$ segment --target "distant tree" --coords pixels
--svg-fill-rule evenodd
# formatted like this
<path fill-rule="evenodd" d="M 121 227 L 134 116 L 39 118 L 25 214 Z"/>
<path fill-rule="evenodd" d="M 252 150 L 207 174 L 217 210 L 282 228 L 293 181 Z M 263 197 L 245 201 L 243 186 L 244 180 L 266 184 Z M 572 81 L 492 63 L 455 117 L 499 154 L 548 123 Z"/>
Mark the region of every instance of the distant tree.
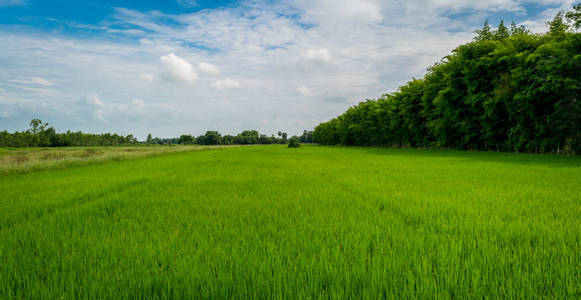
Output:
<path fill-rule="evenodd" d="M 189 145 L 194 143 L 194 138 L 190 135 L 181 135 L 179 139 L 179 144 Z"/>
<path fill-rule="evenodd" d="M 44 123 L 39 119 L 35 119 L 37 118 L 33 119 L 32 119 L 29 124 L 30 126 L 30 132 L 33 134 L 38 134 L 44 130 L 49 124 L 48 123 Z"/>
<path fill-rule="evenodd" d="M 222 138 L 219 132 L 217 131 L 207 131 L 205 135 L 204 136 L 204 144 L 207 145 L 220 145 L 222 140 Z"/>
<path fill-rule="evenodd" d="M 230 145 L 234 144 L 234 136 L 230 135 L 224 135 L 222 138 L 222 144 L 225 145 Z"/>
<path fill-rule="evenodd" d="M 299 142 L 297 138 L 292 138 L 289 140 L 289 144 L 288 147 L 291 148 L 299 148 L 300 146 Z"/>
<path fill-rule="evenodd" d="M 564 13 L 563 11 L 559 11 L 552 21 L 548 22 L 548 24 L 550 28 L 549 32 L 554 35 L 559 34 L 561 34 L 565 32 L 569 29 L 569 27 L 564 21 Z"/>
<path fill-rule="evenodd" d="M 239 134 L 235 137 L 234 138 L 234 143 L 237 144 L 255 144 L 259 143 L 259 135 L 258 131 L 254 130 L 245 130 Z"/>
<path fill-rule="evenodd" d="M 126 136 L 126 139 L 127 143 L 131 144 L 135 144 L 137 143 L 137 139 L 135 138 L 133 134 L 130 134 Z"/>
<path fill-rule="evenodd" d="M 530 31 L 523 26 L 517 26 L 515 22 L 513 20 L 510 27 L 510 35 L 513 36 L 523 34 L 530 34 Z"/>
<path fill-rule="evenodd" d="M 282 142 L 285 143 L 286 143 L 287 139 L 287 135 L 288 136 L 286 132 L 283 132 L 282 135 Z"/>
<path fill-rule="evenodd" d="M 475 40 L 479 41 L 486 40 L 491 40 L 493 36 L 492 30 L 489 24 L 488 20 L 486 20 L 481 30 L 476 30 L 477 37 L 476 35 Z"/>
<path fill-rule="evenodd" d="M 497 29 L 494 34 L 496 39 L 501 40 L 508 38 L 510 35 L 508 28 L 504 25 L 504 21 L 502 19 Z"/>
<path fill-rule="evenodd" d="M 150 135 L 149 133 L 146 140 L 146 144 L 149 145 L 151 145 L 153 141 L 151 133 Z"/>
<path fill-rule="evenodd" d="M 303 133 L 299 139 L 300 142 L 303 143 L 312 143 L 314 142 L 313 131 L 310 131 L 304 130 Z"/>

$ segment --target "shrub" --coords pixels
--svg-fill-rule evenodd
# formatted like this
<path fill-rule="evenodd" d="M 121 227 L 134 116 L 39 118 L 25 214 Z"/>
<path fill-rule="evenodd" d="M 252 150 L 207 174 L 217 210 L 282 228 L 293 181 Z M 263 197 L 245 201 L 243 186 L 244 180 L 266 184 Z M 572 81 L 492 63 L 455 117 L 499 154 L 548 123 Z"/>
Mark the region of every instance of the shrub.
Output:
<path fill-rule="evenodd" d="M 289 143 L 288 147 L 291 148 L 299 148 L 300 146 L 299 142 L 295 139 L 291 139 L 289 142 Z"/>

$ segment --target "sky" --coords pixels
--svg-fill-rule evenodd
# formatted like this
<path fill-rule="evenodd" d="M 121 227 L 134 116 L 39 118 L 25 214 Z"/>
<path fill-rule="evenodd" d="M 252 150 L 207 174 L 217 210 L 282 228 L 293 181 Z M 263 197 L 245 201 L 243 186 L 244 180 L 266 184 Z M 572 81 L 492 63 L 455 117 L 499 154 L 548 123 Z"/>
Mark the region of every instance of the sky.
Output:
<path fill-rule="evenodd" d="M 250 1 L 171 0 L 0 0 L 0 130 L 25 131 L 31 118 L 40 118 L 60 132 L 68 130 L 96 133 L 113 132 L 125 135 L 132 134 L 143 140 L 148 133 L 158 137 L 177 137 L 183 134 L 201 135 L 208 130 L 217 130 L 224 134 L 234 134 L 252 128 L 269 135 L 281 131 L 294 135 L 339 115 L 352 105 L 395 91 L 409 79 L 423 77 L 429 67 L 458 46 L 472 40 L 475 32 L 487 19 L 495 27 L 501 19 L 525 26 L 534 32 L 546 32 L 546 23 L 561 9 L 570 9 L 574 0 L 313 0 Z"/>

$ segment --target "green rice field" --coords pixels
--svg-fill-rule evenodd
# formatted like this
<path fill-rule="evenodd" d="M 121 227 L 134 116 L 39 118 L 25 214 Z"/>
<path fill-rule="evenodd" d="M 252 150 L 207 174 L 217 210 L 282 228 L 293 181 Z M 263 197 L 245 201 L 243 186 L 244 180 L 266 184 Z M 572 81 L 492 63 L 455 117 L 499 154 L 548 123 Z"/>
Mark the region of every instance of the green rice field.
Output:
<path fill-rule="evenodd" d="M 282 144 L 171 152 L 137 158 L 107 160 L 49 168 L 35 167 L 25 172 L 2 161 L 5 171 L 0 174 L 0 299 L 106 299 L 297 298 L 323 299 L 397 298 L 581 298 L 581 156 L 569 156 L 350 147 L 303 146 L 293 150 Z"/>

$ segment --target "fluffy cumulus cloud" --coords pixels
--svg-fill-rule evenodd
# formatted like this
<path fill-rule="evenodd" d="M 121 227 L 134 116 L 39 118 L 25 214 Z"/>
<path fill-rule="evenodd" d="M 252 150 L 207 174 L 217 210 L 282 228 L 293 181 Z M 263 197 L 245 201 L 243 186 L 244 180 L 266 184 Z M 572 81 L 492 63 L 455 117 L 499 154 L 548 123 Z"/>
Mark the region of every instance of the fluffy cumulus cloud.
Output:
<path fill-rule="evenodd" d="M 93 110 L 93 116 L 98 120 L 99 120 L 103 121 L 104 119 L 103 110 L 105 106 L 105 105 L 101 100 L 98 95 L 99 94 L 90 94 L 85 96 L 85 101 Z"/>
<path fill-rule="evenodd" d="M 368 0 L 360 0 L 356 1 L 350 0 L 314 0 L 312 1 L 305 1 L 304 4 L 306 8 L 306 16 L 312 18 L 316 19 L 322 22 L 330 22 L 334 21 L 343 22 L 347 21 L 348 22 L 380 22 L 383 18 L 378 1 Z"/>
<path fill-rule="evenodd" d="M 320 49 L 310 49 L 305 52 L 304 57 L 308 60 L 319 62 L 327 62 L 331 61 L 332 58 L 330 53 L 329 50 L 325 49 L 326 48 L 322 48 Z"/>
<path fill-rule="evenodd" d="M 200 62 L 197 67 L 198 71 L 201 73 L 203 73 L 211 75 L 218 75 L 219 73 L 219 68 L 214 65 L 210 63 L 204 62 Z"/>
<path fill-rule="evenodd" d="M 195 70 L 193 65 L 184 59 L 179 57 L 173 53 L 159 57 L 162 65 L 162 72 L 161 74 L 164 79 L 168 81 L 182 83 L 193 83 L 198 79 L 198 75 Z"/>
<path fill-rule="evenodd" d="M 393 91 L 411 78 L 423 76 L 430 65 L 439 60 L 460 44 L 470 41 L 484 20 L 497 14 L 513 18 L 537 31 L 545 30 L 544 23 L 560 9 L 568 9 L 574 1 L 540 0 L 412 0 L 406 1 L 352 0 L 242 0 L 226 7 L 199 9 L 196 1 L 174 0 L 183 6 L 183 12 L 170 14 L 159 11 L 140 11 L 129 8 L 117 8 L 102 22 L 95 24 L 67 24 L 77 31 L 86 30 L 84 38 L 51 31 L 38 34 L 33 30 L 20 30 L 0 25 L 0 56 L 2 61 L 0 77 L 0 130 L 23 130 L 32 117 L 40 117 L 60 130 L 114 131 L 123 134 L 133 133 L 142 139 L 150 132 L 155 136 L 166 137 L 202 133 L 206 130 L 219 130 L 224 133 L 234 133 L 247 129 L 256 129 L 267 134 L 281 130 L 297 134 L 339 114 L 355 103 Z M 18 0 L 0 0 L 0 7 L 27 4 Z"/>

